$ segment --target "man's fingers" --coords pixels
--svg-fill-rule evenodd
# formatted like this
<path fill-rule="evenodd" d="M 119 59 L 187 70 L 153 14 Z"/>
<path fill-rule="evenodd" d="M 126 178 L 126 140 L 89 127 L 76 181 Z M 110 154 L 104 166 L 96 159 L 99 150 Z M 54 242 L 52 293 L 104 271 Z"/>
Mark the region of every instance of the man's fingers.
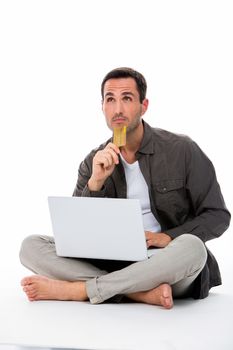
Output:
<path fill-rule="evenodd" d="M 145 234 L 146 240 L 150 240 L 154 238 L 155 236 L 155 234 L 149 231 L 145 231 Z"/>
<path fill-rule="evenodd" d="M 109 152 L 112 156 L 116 165 L 117 164 L 119 163 L 119 158 L 120 150 L 116 145 L 112 143 L 108 143 L 104 150 L 103 151 Z"/>
<path fill-rule="evenodd" d="M 115 164 L 118 164 L 119 162 L 118 154 L 116 154 L 116 153 L 113 149 L 109 148 L 104 151 L 111 156 Z"/>
<path fill-rule="evenodd" d="M 111 155 L 106 154 L 102 153 L 97 156 L 95 162 L 96 160 L 96 165 L 100 165 L 104 167 L 105 168 L 112 167 L 110 166 L 114 163 L 113 162 Z"/>
<path fill-rule="evenodd" d="M 146 241 L 147 247 L 149 247 L 155 244 L 155 242 L 151 239 L 149 239 Z"/>
<path fill-rule="evenodd" d="M 113 150 L 109 148 L 102 151 L 99 151 L 96 155 L 94 160 L 96 164 L 101 165 L 101 164 L 105 167 L 110 167 L 114 164 L 118 164 L 119 162 L 118 156 Z"/>
<path fill-rule="evenodd" d="M 159 244 L 158 240 L 158 237 L 156 233 L 149 231 L 145 231 L 145 234 L 147 247 L 153 246 L 157 246 L 158 242 Z"/>
<path fill-rule="evenodd" d="M 165 233 L 159 233 L 145 232 L 146 236 L 146 239 L 147 247 L 153 246 L 157 247 L 162 248 L 166 247 L 171 241 L 171 237 Z"/>
<path fill-rule="evenodd" d="M 119 155 L 120 154 L 120 150 L 119 147 L 118 147 L 114 144 L 110 142 L 110 144 L 109 142 L 105 148 L 105 150 L 108 149 L 112 149 L 115 153 Z"/>

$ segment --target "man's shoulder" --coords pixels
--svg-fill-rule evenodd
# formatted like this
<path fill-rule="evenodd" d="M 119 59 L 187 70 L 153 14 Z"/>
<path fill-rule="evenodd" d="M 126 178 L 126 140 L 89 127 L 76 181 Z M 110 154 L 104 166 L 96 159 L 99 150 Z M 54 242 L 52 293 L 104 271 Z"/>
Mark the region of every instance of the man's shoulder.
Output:
<path fill-rule="evenodd" d="M 151 127 L 151 129 L 153 136 L 161 140 L 162 141 L 175 141 L 173 140 L 188 142 L 192 141 L 190 137 L 188 135 L 179 133 L 172 132 L 164 129 L 155 127 Z"/>
<path fill-rule="evenodd" d="M 173 132 L 163 129 L 154 127 L 150 127 L 152 136 L 152 140 L 154 149 L 160 152 L 164 152 L 170 155 L 171 158 L 175 156 L 175 154 L 184 155 L 187 159 L 191 159 L 194 156 L 202 157 L 209 160 L 203 151 L 195 141 L 189 136 L 185 134 L 177 133 Z"/>
<path fill-rule="evenodd" d="M 169 148 L 169 146 L 174 147 L 178 147 L 185 148 L 194 143 L 194 142 L 188 135 L 169 131 L 161 128 L 154 127 L 150 127 L 153 141 L 157 146 L 160 145 L 164 147 Z"/>

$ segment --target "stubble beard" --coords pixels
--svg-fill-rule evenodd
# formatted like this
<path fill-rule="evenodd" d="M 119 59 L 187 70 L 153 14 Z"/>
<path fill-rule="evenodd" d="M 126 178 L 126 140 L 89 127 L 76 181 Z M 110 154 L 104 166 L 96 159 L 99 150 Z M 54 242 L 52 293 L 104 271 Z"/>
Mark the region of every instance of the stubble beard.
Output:
<path fill-rule="evenodd" d="M 131 134 L 132 133 L 138 128 L 141 123 L 141 118 L 142 120 L 141 112 L 140 115 L 139 115 L 133 120 L 131 124 L 127 126 L 127 134 Z"/>
<path fill-rule="evenodd" d="M 140 110 L 137 114 L 134 119 L 131 123 L 132 124 L 127 125 L 127 134 L 131 134 L 133 132 L 138 128 L 141 123 L 142 117 L 142 113 L 141 108 Z M 113 128 L 108 121 L 106 117 L 105 117 L 108 128 L 113 131 Z M 126 118 L 126 123 L 128 120 L 128 118 Z"/>

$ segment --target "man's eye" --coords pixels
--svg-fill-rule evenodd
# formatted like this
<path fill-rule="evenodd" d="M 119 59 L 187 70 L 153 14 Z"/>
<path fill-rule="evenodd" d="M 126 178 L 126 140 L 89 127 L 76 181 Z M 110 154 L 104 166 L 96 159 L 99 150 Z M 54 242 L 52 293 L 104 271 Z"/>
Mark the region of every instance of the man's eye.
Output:
<path fill-rule="evenodd" d="M 129 96 L 124 96 L 124 100 L 127 101 L 132 101 L 132 98 Z"/>
<path fill-rule="evenodd" d="M 105 100 L 108 102 L 113 102 L 114 99 L 111 97 L 109 97 Z"/>

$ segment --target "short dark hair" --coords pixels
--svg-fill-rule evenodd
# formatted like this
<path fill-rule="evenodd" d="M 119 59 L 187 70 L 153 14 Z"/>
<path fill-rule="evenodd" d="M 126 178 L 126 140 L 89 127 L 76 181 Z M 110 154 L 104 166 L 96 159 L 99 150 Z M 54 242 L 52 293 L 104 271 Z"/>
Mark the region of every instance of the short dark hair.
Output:
<path fill-rule="evenodd" d="M 101 85 L 101 91 L 102 99 L 104 99 L 104 86 L 107 80 L 111 79 L 128 78 L 132 78 L 135 80 L 138 92 L 139 93 L 140 103 L 142 103 L 146 96 L 147 84 L 145 79 L 143 75 L 140 73 L 136 71 L 131 68 L 125 67 L 122 67 L 114 69 L 108 73 L 107 74 L 104 78 Z"/>

